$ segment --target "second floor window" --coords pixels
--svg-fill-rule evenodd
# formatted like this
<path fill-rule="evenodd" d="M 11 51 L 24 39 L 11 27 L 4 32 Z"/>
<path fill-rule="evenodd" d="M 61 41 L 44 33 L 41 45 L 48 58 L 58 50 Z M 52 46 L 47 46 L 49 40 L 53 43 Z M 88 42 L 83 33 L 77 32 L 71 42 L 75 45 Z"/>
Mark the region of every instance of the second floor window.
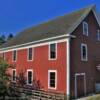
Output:
<path fill-rule="evenodd" d="M 16 61 L 17 57 L 17 51 L 15 49 L 13 52 L 13 61 Z"/>
<path fill-rule="evenodd" d="M 53 43 L 54 44 L 50 44 L 49 51 L 49 59 L 56 59 L 57 54 L 57 50 L 56 50 L 57 48 L 57 44 Z"/>
<path fill-rule="evenodd" d="M 81 60 L 83 61 L 87 61 L 88 59 L 87 46 L 86 44 L 81 44 Z"/>
<path fill-rule="evenodd" d="M 97 38 L 99 42 L 100 40 L 100 30 L 97 30 Z"/>
<path fill-rule="evenodd" d="M 83 22 L 83 35 L 89 36 L 88 35 L 88 23 L 87 22 Z"/>
<path fill-rule="evenodd" d="M 33 51 L 32 50 L 34 49 L 30 48 L 28 50 L 28 60 L 32 60 Z"/>

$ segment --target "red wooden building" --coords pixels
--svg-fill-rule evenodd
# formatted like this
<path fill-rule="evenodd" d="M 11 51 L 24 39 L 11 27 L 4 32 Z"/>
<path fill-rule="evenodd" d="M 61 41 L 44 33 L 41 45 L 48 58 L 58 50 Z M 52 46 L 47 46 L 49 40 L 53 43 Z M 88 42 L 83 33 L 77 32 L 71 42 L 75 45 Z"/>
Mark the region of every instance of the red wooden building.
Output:
<path fill-rule="evenodd" d="M 57 18 L 48 22 L 32 27 L 23 31 L 16 36 L 0 47 L 0 53 L 9 64 L 14 64 L 16 67 L 10 71 L 10 72 L 12 76 L 12 81 L 16 83 L 16 79 L 15 76 L 18 76 L 20 72 L 24 72 L 25 74 L 26 80 L 26 84 L 30 86 L 34 85 L 32 83 L 34 79 L 39 80 L 44 90 L 57 91 L 61 92 L 66 93 L 66 95 L 75 97 L 76 98 L 87 94 L 94 93 L 95 91 L 95 87 L 98 82 L 99 85 L 100 81 L 100 72 L 97 67 L 100 63 L 100 24 L 99 17 L 96 11 L 94 6 L 90 6 L 66 15 Z"/>

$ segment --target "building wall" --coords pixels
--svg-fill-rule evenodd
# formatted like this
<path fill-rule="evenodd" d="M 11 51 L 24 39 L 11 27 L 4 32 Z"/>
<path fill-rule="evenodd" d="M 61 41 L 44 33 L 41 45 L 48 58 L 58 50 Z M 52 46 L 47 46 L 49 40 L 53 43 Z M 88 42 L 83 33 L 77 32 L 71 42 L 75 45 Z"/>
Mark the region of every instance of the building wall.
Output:
<path fill-rule="evenodd" d="M 82 22 L 79 26 L 73 33 L 76 37 L 77 38 L 71 39 L 71 95 L 74 96 L 75 96 L 75 73 L 86 73 L 86 87 L 87 93 L 91 93 L 95 91 L 95 83 L 98 82 L 100 83 L 100 71 L 97 70 L 96 67 L 100 62 L 100 41 L 97 41 L 97 30 L 100 29 L 100 27 L 99 27 L 95 18 L 92 11 L 89 14 L 84 20 L 85 21 L 88 23 L 89 27 L 89 35 L 87 36 L 83 35 L 83 29 Z M 88 61 L 81 61 L 81 43 L 83 43 L 87 44 L 88 50 Z M 76 92 L 80 93 L 81 91 L 79 90 Z M 79 84 L 84 84 L 81 80 L 81 83 Z M 78 85 L 77 88 L 81 86 L 79 85 Z"/>
<path fill-rule="evenodd" d="M 44 88 L 42 89 L 48 90 L 48 70 L 57 70 L 57 89 L 52 91 L 58 91 L 66 93 L 66 42 L 60 42 L 62 43 L 57 43 L 57 59 L 55 60 L 49 60 L 49 45 L 45 45 L 36 47 L 33 48 L 33 61 L 27 61 L 27 49 L 22 49 L 17 51 L 17 58 L 16 62 L 13 62 L 12 59 L 12 51 L 7 52 L 5 53 L 5 57 L 7 61 L 9 64 L 13 64 L 16 65 L 17 76 L 20 72 L 24 72 L 26 76 L 27 69 L 33 69 L 33 76 L 35 79 L 40 81 L 41 85 Z"/>

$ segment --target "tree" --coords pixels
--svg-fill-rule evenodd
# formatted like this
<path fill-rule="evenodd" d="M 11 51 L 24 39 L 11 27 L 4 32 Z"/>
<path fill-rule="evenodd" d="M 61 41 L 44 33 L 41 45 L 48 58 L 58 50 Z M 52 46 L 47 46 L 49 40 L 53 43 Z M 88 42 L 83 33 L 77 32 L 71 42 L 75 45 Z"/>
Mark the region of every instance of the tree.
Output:
<path fill-rule="evenodd" d="M 9 81 L 8 75 L 6 73 L 8 66 L 8 65 L 4 59 L 2 58 L 0 58 L 0 97 L 4 98 L 2 99 L 5 100 L 5 96 L 7 93 L 7 84 L 6 86 L 8 79 Z"/>
<path fill-rule="evenodd" d="M 6 42 L 6 38 L 5 35 L 1 35 L 0 38 L 0 45 L 1 45 Z"/>
<path fill-rule="evenodd" d="M 11 32 L 8 36 L 7 40 L 9 40 L 13 38 L 14 37 L 12 33 Z"/>

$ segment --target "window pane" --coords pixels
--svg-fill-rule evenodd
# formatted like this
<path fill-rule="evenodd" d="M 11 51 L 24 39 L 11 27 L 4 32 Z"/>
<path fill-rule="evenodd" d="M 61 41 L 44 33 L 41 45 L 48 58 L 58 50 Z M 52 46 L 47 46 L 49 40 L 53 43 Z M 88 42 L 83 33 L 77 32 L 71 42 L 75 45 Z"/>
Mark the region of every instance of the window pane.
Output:
<path fill-rule="evenodd" d="M 16 61 L 16 50 L 14 50 L 13 53 L 13 61 Z"/>
<path fill-rule="evenodd" d="M 50 87 L 56 88 L 55 87 L 55 72 L 50 72 Z"/>
<path fill-rule="evenodd" d="M 50 44 L 50 58 L 56 58 L 56 45 L 54 44 Z"/>
<path fill-rule="evenodd" d="M 13 70 L 13 81 L 16 81 L 16 72 L 17 71 Z"/>
<path fill-rule="evenodd" d="M 29 60 L 32 60 L 32 48 L 29 48 L 29 54 L 28 52 L 29 56 L 28 54 Z"/>
<path fill-rule="evenodd" d="M 28 71 L 28 84 L 32 84 L 32 72 L 30 71 Z"/>

